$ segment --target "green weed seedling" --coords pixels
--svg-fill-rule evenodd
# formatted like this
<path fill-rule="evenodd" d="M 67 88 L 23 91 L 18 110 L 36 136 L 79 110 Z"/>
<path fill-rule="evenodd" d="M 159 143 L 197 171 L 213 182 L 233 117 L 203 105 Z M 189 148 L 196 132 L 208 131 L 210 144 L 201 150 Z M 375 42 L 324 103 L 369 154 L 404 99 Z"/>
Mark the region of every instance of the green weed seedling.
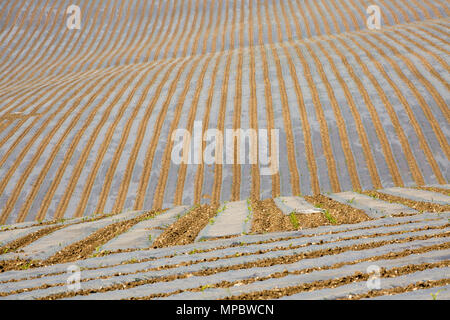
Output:
<path fill-rule="evenodd" d="M 439 293 L 443 291 L 445 291 L 445 289 L 440 289 L 442 290 L 439 290 L 435 293 L 430 293 L 430 296 L 431 294 L 433 300 L 437 300 L 438 296 Z"/>
<path fill-rule="evenodd" d="M 324 212 L 325 216 L 329 221 L 329 222 L 333 224 L 337 224 L 336 220 L 334 218 L 329 212 L 330 211 L 326 210 Z"/>
<path fill-rule="evenodd" d="M 298 229 L 299 225 L 299 223 L 297 217 L 294 212 L 291 212 L 289 216 L 290 218 L 290 220 L 295 229 Z"/>

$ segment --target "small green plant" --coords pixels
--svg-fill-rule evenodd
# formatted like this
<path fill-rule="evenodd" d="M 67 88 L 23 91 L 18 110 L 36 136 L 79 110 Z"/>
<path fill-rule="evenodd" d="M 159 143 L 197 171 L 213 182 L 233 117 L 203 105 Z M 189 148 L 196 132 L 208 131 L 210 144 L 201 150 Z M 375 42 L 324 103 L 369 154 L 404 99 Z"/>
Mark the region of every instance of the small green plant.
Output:
<path fill-rule="evenodd" d="M 441 291 L 445 291 L 445 289 L 440 289 L 442 290 L 439 290 L 435 293 L 430 293 L 430 296 L 431 294 L 433 300 L 437 300 L 438 296 L 438 295 Z"/>
<path fill-rule="evenodd" d="M 151 243 L 152 239 L 152 235 L 150 234 L 148 238 L 148 239 Z"/>
<path fill-rule="evenodd" d="M 336 220 L 334 218 L 329 212 L 330 211 L 326 210 L 324 212 L 325 217 L 329 220 L 329 222 L 333 224 L 337 224 Z"/>
<path fill-rule="evenodd" d="M 215 223 L 215 219 L 214 218 L 210 218 L 212 219 L 209 219 L 209 224 L 212 225 Z"/>
<path fill-rule="evenodd" d="M 294 212 L 291 212 L 289 216 L 290 218 L 290 220 L 295 229 L 298 229 L 299 227 L 299 223 L 297 217 Z"/>
<path fill-rule="evenodd" d="M 350 204 L 354 203 L 355 197 L 351 198 L 353 199 L 346 201 Z"/>

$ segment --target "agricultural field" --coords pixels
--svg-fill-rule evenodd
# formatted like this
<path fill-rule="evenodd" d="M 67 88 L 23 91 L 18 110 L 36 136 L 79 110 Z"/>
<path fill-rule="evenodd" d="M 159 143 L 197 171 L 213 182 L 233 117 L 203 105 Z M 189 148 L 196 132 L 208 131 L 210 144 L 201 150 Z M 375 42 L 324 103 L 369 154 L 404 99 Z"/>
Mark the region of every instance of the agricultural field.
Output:
<path fill-rule="evenodd" d="M 332 299 L 450 299 L 450 160 L 450 67 L 450 3 L 445 0 L 129 0 L 94 1 L 4 0 L 0 12 L 0 299 L 181 299 L 185 300 Z"/>

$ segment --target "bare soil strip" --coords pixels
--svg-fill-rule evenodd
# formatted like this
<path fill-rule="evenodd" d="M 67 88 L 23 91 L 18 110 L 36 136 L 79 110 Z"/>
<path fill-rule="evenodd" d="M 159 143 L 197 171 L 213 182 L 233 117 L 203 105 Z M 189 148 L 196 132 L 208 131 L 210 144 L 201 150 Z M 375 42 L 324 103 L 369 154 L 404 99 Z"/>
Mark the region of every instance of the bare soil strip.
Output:
<path fill-rule="evenodd" d="M 356 282 L 367 281 L 371 275 L 360 272 L 355 272 L 355 274 L 351 276 L 347 276 L 335 279 L 300 284 L 300 285 L 283 288 L 279 288 L 257 292 L 246 293 L 241 295 L 227 297 L 222 300 L 251 300 L 274 299 L 291 295 L 296 293 L 340 286 Z M 440 268 L 450 266 L 450 260 L 436 263 L 426 263 L 418 265 L 410 265 L 389 269 L 387 270 L 382 268 L 380 273 L 381 277 L 395 277 L 434 268 Z"/>
<path fill-rule="evenodd" d="M 450 211 L 450 205 L 441 205 L 429 202 L 416 201 L 396 196 L 385 194 L 374 190 L 372 191 L 366 191 L 362 192 L 362 193 L 381 200 L 389 202 L 395 202 L 400 203 L 407 206 L 419 211 L 420 212 L 434 212 L 438 213 L 441 212 Z"/>
<path fill-rule="evenodd" d="M 398 75 L 407 85 L 417 99 L 426 117 L 430 124 L 443 151 L 447 157 L 450 157 L 450 153 L 447 142 L 443 133 L 439 125 L 434 116 L 431 112 L 429 105 L 426 101 L 423 95 L 419 92 L 417 88 L 414 84 L 404 73 L 396 62 L 387 55 L 384 51 L 380 49 L 377 43 L 371 42 L 368 38 L 358 34 L 356 39 L 353 35 L 348 38 L 353 41 L 355 44 L 357 46 L 366 52 L 367 50 L 360 44 L 360 39 L 364 40 L 370 47 L 377 51 L 379 56 L 385 60 L 389 62 L 389 63 Z"/>
<path fill-rule="evenodd" d="M 193 243 L 198 234 L 216 214 L 218 207 L 209 205 L 200 205 L 193 209 L 169 227 L 157 238 L 153 244 L 153 248 L 160 248 L 177 245 L 183 245 Z"/>
<path fill-rule="evenodd" d="M 314 196 L 305 196 L 305 199 L 317 207 L 324 209 L 324 210 L 330 214 L 328 216 L 325 212 L 325 215 L 330 222 L 334 224 L 352 224 L 371 220 L 371 218 L 366 215 L 363 210 L 357 209 L 342 203 L 333 200 L 323 195 L 316 195 Z"/>
<path fill-rule="evenodd" d="M 175 68 L 177 64 L 173 64 L 172 66 L 165 71 L 163 78 L 159 83 L 146 111 L 139 123 L 138 132 L 133 145 L 127 165 L 127 166 L 122 178 L 113 209 L 113 212 L 119 212 L 124 205 L 126 196 L 132 176 L 132 173 L 137 161 L 137 155 L 140 149 L 143 142 L 144 137 L 146 133 L 146 127 L 149 119 L 153 111 L 164 85 L 168 80 L 169 76 Z M 134 209 L 138 208 L 143 206 L 143 200 L 139 200 L 141 195 L 138 193 L 136 197 Z"/>
<path fill-rule="evenodd" d="M 216 76 L 221 58 L 224 56 L 222 52 L 216 59 L 211 79 L 209 79 L 210 84 L 208 91 L 208 97 L 206 105 L 206 108 L 203 119 L 202 135 L 203 137 L 209 125 L 210 113 L 212 105 L 212 101 L 213 97 L 216 80 Z M 202 195 L 203 185 L 204 169 L 204 165 L 203 161 L 197 166 L 197 171 L 195 176 L 194 193 L 194 203 L 200 203 Z M 182 163 L 180 167 L 178 175 L 179 177 L 174 202 L 177 205 L 181 203 L 182 186 L 184 186 L 184 182 L 186 173 L 186 164 Z M 202 140 L 202 155 L 206 147 L 206 141 Z"/>

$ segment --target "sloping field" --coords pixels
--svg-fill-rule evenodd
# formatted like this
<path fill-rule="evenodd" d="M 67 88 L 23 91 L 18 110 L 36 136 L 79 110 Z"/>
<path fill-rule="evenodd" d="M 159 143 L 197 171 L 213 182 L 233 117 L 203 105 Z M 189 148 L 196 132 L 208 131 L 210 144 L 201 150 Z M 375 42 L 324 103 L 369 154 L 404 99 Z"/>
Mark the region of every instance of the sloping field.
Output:
<path fill-rule="evenodd" d="M 216 209 L 206 205 L 194 207 L 178 206 L 163 212 L 151 212 L 133 211 L 107 217 L 92 217 L 44 224 L 12 225 L 0 231 L 0 299 L 194 299 L 355 299 L 374 298 L 415 299 L 450 299 L 450 241 L 450 198 L 447 185 L 447 194 L 415 189 L 396 188 L 379 190 L 380 194 L 389 195 L 393 192 L 404 195 L 395 201 L 384 201 L 378 197 L 346 192 L 322 196 L 328 202 L 314 205 L 320 198 L 281 197 L 263 205 L 256 200 L 228 202 Z M 70 278 L 79 282 L 79 288 L 70 288 Z M 438 200 L 441 204 L 432 203 L 430 196 Z M 426 204 L 431 205 L 426 212 L 421 212 Z M 267 224 L 265 229 L 261 223 L 261 216 Z"/>
<path fill-rule="evenodd" d="M 69 30 L 66 26 L 68 1 L 4 1 L 0 14 L 0 223 L 6 223 L 85 216 L 90 214 L 166 208 L 174 206 L 242 200 L 251 196 L 262 199 L 284 196 L 448 183 L 449 173 L 449 67 L 449 3 L 444 0 L 377 0 L 381 9 L 382 27 L 381 31 L 369 31 L 366 27 L 368 1 L 357 0 L 235 1 L 188 0 L 184 1 L 78 1 L 82 16 L 80 29 Z M 274 175 L 264 175 L 260 164 L 176 164 L 170 159 L 175 144 L 170 139 L 175 129 L 184 128 L 192 131 L 196 121 L 201 121 L 201 134 L 208 129 L 279 129 L 279 140 L 268 143 L 279 148 L 279 166 Z"/>

